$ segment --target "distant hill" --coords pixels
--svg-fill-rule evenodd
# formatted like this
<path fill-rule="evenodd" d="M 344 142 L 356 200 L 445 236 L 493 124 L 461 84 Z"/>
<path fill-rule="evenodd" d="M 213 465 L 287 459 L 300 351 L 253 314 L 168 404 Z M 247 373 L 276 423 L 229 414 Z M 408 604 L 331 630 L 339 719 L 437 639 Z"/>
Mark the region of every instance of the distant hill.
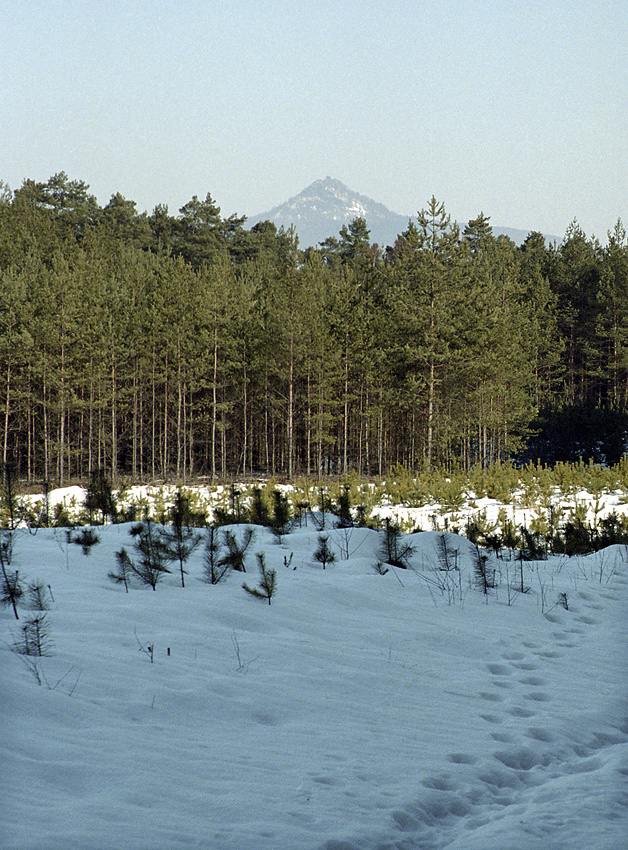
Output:
<path fill-rule="evenodd" d="M 411 216 L 395 213 L 379 202 L 353 191 L 339 180 L 329 177 L 315 181 L 297 195 L 268 211 L 251 217 L 246 221 L 249 228 L 261 221 L 270 220 L 278 227 L 288 228 L 293 224 L 299 237 L 299 246 L 303 248 L 316 245 L 330 236 L 337 236 L 342 226 L 359 217 L 364 218 L 371 233 L 371 242 L 384 247 L 393 244 L 397 236 L 406 230 Z M 505 234 L 517 244 L 524 241 L 530 232 L 511 228 L 493 227 L 494 236 Z M 562 241 L 557 237 L 545 235 L 547 241 Z"/>

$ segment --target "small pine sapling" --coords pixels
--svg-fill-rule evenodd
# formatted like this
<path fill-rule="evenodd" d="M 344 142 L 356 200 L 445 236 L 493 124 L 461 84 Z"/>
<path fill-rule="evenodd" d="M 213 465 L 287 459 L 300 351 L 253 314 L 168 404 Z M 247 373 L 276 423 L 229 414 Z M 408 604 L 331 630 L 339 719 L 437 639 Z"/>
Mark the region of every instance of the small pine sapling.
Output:
<path fill-rule="evenodd" d="M 41 611 L 45 611 L 49 610 L 51 602 L 48 586 L 43 581 L 34 581 L 29 584 L 28 589 L 28 599 L 30 607 L 34 610 Z"/>
<path fill-rule="evenodd" d="M 137 563 L 129 558 L 132 571 L 144 584 L 148 585 L 154 590 L 164 574 L 171 571 L 165 566 L 167 559 L 167 553 L 161 535 L 150 518 L 146 517 L 144 521 L 131 527 L 130 532 L 131 536 L 135 538 L 134 548 L 139 553 L 139 559 Z"/>
<path fill-rule="evenodd" d="M 332 507 L 330 498 L 322 487 L 319 490 L 320 519 L 315 519 L 315 523 L 319 531 L 324 531 L 326 524 L 326 516 L 328 512 L 331 512 Z"/>
<path fill-rule="evenodd" d="M 12 562 L 13 544 L 13 532 L 2 530 L 0 533 L 0 565 L 2 569 L 2 585 L 0 588 L 0 604 L 6 606 L 11 605 L 16 619 L 20 619 L 17 609 L 17 604 L 24 592 L 19 579 L 18 571 L 12 571 L 8 569 Z"/>
<path fill-rule="evenodd" d="M 252 501 L 250 515 L 250 520 L 253 525 L 266 526 L 271 526 L 271 521 L 270 512 L 261 487 L 254 487 L 252 495 Z"/>
<path fill-rule="evenodd" d="M 447 545 L 447 536 L 443 533 L 439 535 L 437 542 L 437 549 L 439 561 L 439 570 L 447 572 L 458 569 L 457 560 L 458 550 L 449 549 Z"/>
<path fill-rule="evenodd" d="M 511 552 L 519 546 L 520 540 L 519 536 L 516 532 L 514 525 L 510 520 L 505 520 L 503 526 L 501 537 L 502 537 L 502 544 Z"/>
<path fill-rule="evenodd" d="M 387 517 L 385 523 L 384 536 L 381 547 L 381 560 L 392 566 L 404 569 L 409 568 L 409 560 L 415 549 L 409 544 L 402 542 L 402 533 L 397 525 Z"/>
<path fill-rule="evenodd" d="M 227 548 L 227 553 L 220 558 L 218 564 L 219 568 L 224 568 L 246 573 L 245 560 L 245 555 L 254 538 L 254 530 L 248 527 L 244 533 L 242 543 L 239 543 L 234 532 L 227 529 L 224 530 L 224 543 Z"/>
<path fill-rule="evenodd" d="M 488 555 L 482 555 L 477 545 L 475 549 L 474 566 L 474 571 L 477 585 L 484 594 L 488 597 L 488 591 L 496 586 L 495 581 L 495 571 L 488 568 Z"/>
<path fill-rule="evenodd" d="M 37 656 L 43 656 L 49 654 L 52 647 L 52 643 L 50 639 L 49 626 L 46 613 L 40 613 L 24 622 L 20 629 L 20 636 L 14 644 L 15 651 L 22 655 Z"/>
<path fill-rule="evenodd" d="M 116 500 L 113 494 L 112 488 L 103 469 L 95 469 L 90 474 L 90 478 L 84 503 L 84 507 L 88 511 L 91 525 L 94 521 L 94 513 L 100 512 L 102 519 L 101 524 L 105 524 L 108 518 L 114 523 L 117 521 L 117 509 Z"/>
<path fill-rule="evenodd" d="M 162 540 L 166 559 L 179 564 L 182 587 L 185 587 L 185 565 L 190 556 L 198 546 L 201 540 L 200 535 L 191 528 L 189 524 L 190 511 L 189 506 L 189 500 L 184 496 L 179 489 L 175 498 L 175 502 L 170 512 L 172 526 L 161 530 Z"/>
<path fill-rule="evenodd" d="M 71 541 L 77 545 L 81 546 L 84 555 L 89 556 L 92 547 L 100 542 L 100 537 L 92 528 L 84 528 L 81 532 L 74 537 L 71 537 Z"/>
<path fill-rule="evenodd" d="M 20 582 L 18 571 L 6 571 L 3 564 L 3 570 L 2 585 L 0 589 L 0 604 L 7 606 L 11 605 L 16 619 L 19 619 L 17 604 L 21 599 L 24 593 L 23 587 Z"/>
<path fill-rule="evenodd" d="M 221 564 L 218 555 L 219 551 L 218 532 L 216 527 L 212 525 L 207 528 L 205 539 L 205 543 L 203 557 L 203 561 L 205 580 L 211 584 L 218 584 L 225 576 L 231 567 L 227 564 Z"/>
<path fill-rule="evenodd" d="M 338 528 L 348 528 L 353 527 L 354 524 L 351 509 L 350 489 L 346 485 L 339 494 L 337 506 L 334 511 L 338 519 Z"/>
<path fill-rule="evenodd" d="M 126 594 L 129 592 L 129 581 L 134 571 L 132 563 L 125 548 L 123 548 L 115 553 L 117 565 L 116 571 L 112 571 L 108 573 L 108 578 L 115 583 L 124 585 Z"/>
<path fill-rule="evenodd" d="M 240 501 L 241 492 L 237 489 L 235 485 L 231 485 L 230 496 L 231 507 L 229 511 L 221 507 L 215 507 L 215 520 L 220 525 L 238 524 L 243 521 L 242 512 Z"/>
<path fill-rule="evenodd" d="M 274 535 L 279 543 L 281 542 L 281 537 L 288 532 L 291 519 L 289 502 L 286 496 L 279 491 L 275 489 L 272 494 L 273 500 L 273 517 L 271 527 Z"/>
<path fill-rule="evenodd" d="M 260 574 L 259 586 L 253 589 L 244 582 L 242 586 L 249 594 L 257 598 L 267 600 L 269 605 L 276 591 L 277 585 L 276 571 L 267 567 L 265 563 L 265 557 L 263 553 L 257 553 L 257 557 Z"/>
<path fill-rule="evenodd" d="M 314 553 L 314 559 L 322 564 L 323 569 L 325 569 L 327 564 L 332 563 L 336 560 L 335 554 L 330 548 L 328 542 L 328 535 L 318 535 L 318 547 Z"/>

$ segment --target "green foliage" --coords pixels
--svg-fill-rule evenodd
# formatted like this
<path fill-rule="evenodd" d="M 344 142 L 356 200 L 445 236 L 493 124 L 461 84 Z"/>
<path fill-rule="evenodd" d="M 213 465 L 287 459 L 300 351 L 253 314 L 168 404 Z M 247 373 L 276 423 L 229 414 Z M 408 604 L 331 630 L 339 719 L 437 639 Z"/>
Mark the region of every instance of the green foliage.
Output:
<path fill-rule="evenodd" d="M 57 502 L 54 507 L 53 512 L 53 523 L 54 527 L 63 528 L 73 528 L 75 525 L 75 521 L 72 516 L 71 512 L 72 510 L 72 506 L 67 506 L 61 502 Z"/>
<path fill-rule="evenodd" d="M 249 517 L 250 521 L 253 525 L 266 526 L 270 526 L 271 522 L 271 509 L 264 491 L 259 487 L 254 487 L 252 497 L 252 503 Z"/>
<path fill-rule="evenodd" d="M 257 553 L 257 557 L 260 574 L 259 587 L 252 588 L 245 583 L 241 586 L 251 595 L 260 599 L 267 600 L 268 604 L 270 605 L 277 588 L 277 580 L 276 571 L 267 567 L 265 563 L 265 557 L 263 553 Z"/>
<path fill-rule="evenodd" d="M 84 505 L 89 515 L 89 520 L 90 524 L 94 524 L 94 516 L 96 512 L 100 512 L 102 524 L 105 524 L 108 518 L 112 522 L 116 522 L 117 518 L 117 506 L 110 483 L 104 470 L 98 469 L 91 472 Z"/>
<path fill-rule="evenodd" d="M 403 535 L 397 524 L 387 517 L 385 523 L 380 550 L 380 554 L 381 560 L 385 563 L 399 568 L 406 569 L 409 567 L 409 560 L 413 553 L 413 548 L 411 544 L 403 542 Z"/>
<path fill-rule="evenodd" d="M 194 518 L 190 509 L 189 500 L 179 488 L 176 495 L 174 503 L 170 509 L 170 515 L 171 527 L 164 527 L 161 531 L 162 543 L 166 559 L 172 562 L 178 562 L 182 587 L 185 587 L 185 564 L 200 542 L 200 535 L 193 531 L 189 524 Z"/>
<path fill-rule="evenodd" d="M 474 554 L 473 564 L 476 583 L 479 589 L 487 596 L 490 589 L 496 588 L 496 572 L 490 565 L 488 556 L 480 552 L 479 548 L 476 546 Z"/>
<path fill-rule="evenodd" d="M 108 572 L 108 578 L 115 583 L 123 585 L 127 594 L 129 591 L 130 580 L 134 572 L 133 564 L 125 548 L 124 547 L 115 553 L 117 567 L 115 571 Z"/>
<path fill-rule="evenodd" d="M 72 537 L 72 542 L 81 547 L 84 555 L 89 555 L 92 547 L 100 542 L 100 537 L 92 528 L 83 528 L 77 535 Z"/>
<path fill-rule="evenodd" d="M 367 223 L 358 217 L 317 247 L 299 252 L 297 234 L 264 221 L 247 231 L 243 216 L 224 217 L 212 194 L 194 195 L 173 216 L 162 203 L 149 215 L 138 213 L 135 202 L 115 192 L 101 208 L 85 183 L 61 172 L 42 182 L 29 179 L 12 196 L 2 193 L 0 225 L 0 343 L 0 415 L 5 425 L 1 457 L 15 460 L 14 480 L 67 482 L 86 479 L 96 458 L 110 480 L 191 482 L 198 473 L 217 481 L 250 480 L 253 474 L 320 479 L 334 473 L 350 488 L 350 504 L 370 510 L 384 491 L 397 503 L 415 506 L 434 500 L 457 512 L 464 493 L 460 470 L 473 472 L 472 492 L 505 501 L 527 473 L 509 463 L 598 460 L 601 468 L 587 470 L 593 487 L 609 487 L 608 466 L 622 461 L 628 426 L 626 397 L 628 326 L 628 241 L 619 221 L 603 248 L 573 223 L 560 246 L 547 247 L 541 234 L 532 232 L 521 247 L 492 233 L 489 216 L 479 214 L 461 232 L 434 196 L 384 254 L 371 244 Z M 85 522 L 106 521 L 115 515 L 96 480 L 91 483 Z M 244 495 L 217 507 L 216 520 L 224 524 L 248 521 Z M 15 526 L 17 514 L 4 498 L 0 524 Z M 371 489 L 357 483 L 360 475 L 377 477 Z M 154 508 L 154 518 L 166 521 L 166 503 Z M 313 485 L 300 501 L 316 504 Z M 143 505 L 125 515 L 126 521 L 143 515 Z M 626 464 L 615 477 L 627 487 Z M 543 500 L 549 498 L 545 483 L 539 480 Z M 530 500 L 538 492 L 528 480 Z"/>
<path fill-rule="evenodd" d="M 236 533 L 229 529 L 223 529 L 223 544 L 227 547 L 227 552 L 219 559 L 218 564 L 219 569 L 231 570 L 241 572 L 246 572 L 245 561 L 246 553 L 254 539 L 255 535 L 254 529 L 246 528 L 243 533 L 241 543 L 237 538 Z"/>
<path fill-rule="evenodd" d="M 314 559 L 322 565 L 324 570 L 328 564 L 333 563 L 336 559 L 336 555 L 331 549 L 328 542 L 328 535 L 318 535 L 318 546 L 313 555 Z"/>
<path fill-rule="evenodd" d="M 19 635 L 14 644 L 14 650 L 20 654 L 37 657 L 42 656 L 49 655 L 53 645 L 50 636 L 50 625 L 45 612 L 32 616 L 21 625 Z"/>
<path fill-rule="evenodd" d="M 39 611 L 46 611 L 50 609 L 51 603 L 51 596 L 49 587 L 43 582 L 38 580 L 29 583 L 27 593 L 29 606 L 33 609 Z"/>
<path fill-rule="evenodd" d="M 205 541 L 203 557 L 204 572 L 205 580 L 211 584 L 218 584 L 228 573 L 232 563 L 228 560 L 223 560 L 219 558 L 219 550 L 218 529 L 212 525 L 207 528 L 205 535 Z"/>
<path fill-rule="evenodd" d="M 280 491 L 276 489 L 272 491 L 273 506 L 272 531 L 278 539 L 289 530 L 291 518 L 291 514 L 289 502 L 287 496 Z"/>
<path fill-rule="evenodd" d="M 132 526 L 129 533 L 134 540 L 134 548 L 138 556 L 138 561 L 136 562 L 129 558 L 124 549 L 120 550 L 121 554 L 117 555 L 119 569 L 123 562 L 128 566 L 133 574 L 139 578 L 142 583 L 149 586 L 154 590 L 165 574 L 171 571 L 165 566 L 169 558 L 167 547 L 164 543 L 160 530 L 150 518 L 146 517 L 144 521 Z"/>

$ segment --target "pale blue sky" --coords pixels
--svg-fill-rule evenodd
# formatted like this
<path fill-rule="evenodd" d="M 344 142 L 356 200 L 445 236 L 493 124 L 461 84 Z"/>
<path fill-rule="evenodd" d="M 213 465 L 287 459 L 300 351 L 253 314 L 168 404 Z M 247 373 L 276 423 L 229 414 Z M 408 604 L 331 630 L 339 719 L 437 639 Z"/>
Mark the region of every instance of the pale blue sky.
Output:
<path fill-rule="evenodd" d="M 0 55 L 0 177 L 15 190 L 26 177 L 44 181 L 59 170 L 88 183 L 102 205 L 117 191 L 150 212 L 157 203 L 167 203 L 172 214 L 194 195 L 210 193 L 224 213 L 255 214 L 286 200 L 316 179 L 330 175 L 402 214 L 413 215 L 434 194 L 462 222 L 482 211 L 497 225 L 539 230 L 560 236 L 575 217 L 586 232 L 604 239 L 619 217 L 628 225 L 628 2 L 624 0 L 467 0 L 402 0 L 341 2 L 285 0 L 4 0 Z"/>

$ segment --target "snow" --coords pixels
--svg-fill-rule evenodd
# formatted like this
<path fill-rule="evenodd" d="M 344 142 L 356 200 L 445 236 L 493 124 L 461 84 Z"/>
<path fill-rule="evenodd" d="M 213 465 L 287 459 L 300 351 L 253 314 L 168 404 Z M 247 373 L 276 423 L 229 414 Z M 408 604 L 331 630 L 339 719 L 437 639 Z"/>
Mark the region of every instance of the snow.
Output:
<path fill-rule="evenodd" d="M 337 559 L 324 570 L 313 558 L 320 533 L 311 521 L 276 542 L 269 530 L 257 528 L 244 576 L 234 573 L 217 586 L 203 582 L 202 549 L 191 555 L 184 589 L 175 569 L 153 590 L 134 585 L 128 594 L 106 578 L 122 545 L 133 553 L 128 524 L 96 528 L 101 540 L 86 557 L 62 529 L 16 530 L 12 565 L 25 580 L 51 585 L 50 655 L 38 659 L 11 651 L 21 623 L 34 613 L 21 605 L 19 623 L 9 607 L 0 611 L 2 696 L 0 758 L 4 775 L 0 841 L 3 850 L 148 850 L 542 850 L 622 850 L 628 834 L 628 555 L 625 547 L 613 547 L 591 556 L 524 563 L 526 595 L 506 587 L 516 583 L 518 562 L 491 560 L 502 580 L 486 597 L 473 584 L 473 546 L 463 538 L 447 533 L 448 547 L 458 550 L 460 578 L 438 570 L 438 532 L 413 533 L 410 569 L 375 573 L 383 534 L 369 529 L 326 529 Z M 265 552 L 267 565 L 277 570 L 278 588 L 270 606 L 244 592 L 241 581 L 257 584 L 256 552 Z M 567 594 L 568 610 L 557 603 L 560 592 Z"/>

